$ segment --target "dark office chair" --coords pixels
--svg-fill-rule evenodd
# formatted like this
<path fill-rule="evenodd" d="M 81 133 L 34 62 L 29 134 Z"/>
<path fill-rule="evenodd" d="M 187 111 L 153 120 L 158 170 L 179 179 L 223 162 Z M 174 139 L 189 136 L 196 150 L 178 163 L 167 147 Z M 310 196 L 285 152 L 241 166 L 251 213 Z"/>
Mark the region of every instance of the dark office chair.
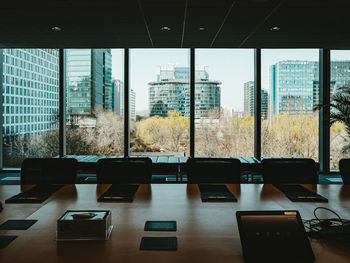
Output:
<path fill-rule="evenodd" d="M 317 166 L 314 160 L 306 158 L 272 158 L 270 159 L 263 159 L 261 162 L 262 170 L 262 174 L 264 183 L 273 184 L 318 184 L 318 175 Z"/>
<path fill-rule="evenodd" d="M 213 158 L 191 158 L 187 160 L 188 179 L 188 183 L 226 183 L 239 184 L 241 181 L 241 162 L 237 159 Z"/>
<path fill-rule="evenodd" d="M 74 184 L 75 182 L 77 170 L 77 160 L 72 158 L 29 158 L 22 161 L 21 172 L 21 185 L 35 184 L 40 185 L 63 184 Z"/>
<path fill-rule="evenodd" d="M 344 184 L 350 184 L 350 159 L 341 159 L 339 162 L 339 168 L 342 179 Z"/>
<path fill-rule="evenodd" d="M 141 158 L 132 157 L 130 158 L 112 158 L 100 159 L 97 163 L 97 171 L 96 175 L 98 184 L 146 184 L 151 183 L 152 171 L 152 163 L 151 159 L 147 157 Z"/>

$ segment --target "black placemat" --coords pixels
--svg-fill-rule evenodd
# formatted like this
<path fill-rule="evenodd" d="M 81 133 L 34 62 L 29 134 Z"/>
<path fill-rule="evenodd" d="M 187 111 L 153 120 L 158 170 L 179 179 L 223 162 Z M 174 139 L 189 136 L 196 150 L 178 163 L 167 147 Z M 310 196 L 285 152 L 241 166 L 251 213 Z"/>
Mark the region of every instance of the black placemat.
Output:
<path fill-rule="evenodd" d="M 0 249 L 4 248 L 10 244 L 13 240 L 17 238 L 17 236 L 0 236 Z"/>
<path fill-rule="evenodd" d="M 105 193 L 101 195 L 98 199 L 99 202 L 132 202 L 136 193 L 138 189 L 139 185 L 112 185 Z"/>
<path fill-rule="evenodd" d="M 225 185 L 207 185 L 198 184 L 201 195 L 201 198 L 203 202 L 236 202 L 237 198 L 229 191 Z"/>
<path fill-rule="evenodd" d="M 300 185 L 275 185 L 281 192 L 285 194 L 287 198 L 294 202 L 328 202 L 328 199 L 316 193 L 311 191 Z"/>
<path fill-rule="evenodd" d="M 140 250 L 159 250 L 176 251 L 177 249 L 177 237 L 143 237 L 141 241 L 140 248 Z"/>
<path fill-rule="evenodd" d="M 62 187 L 62 185 L 48 185 L 44 186 L 40 185 L 41 186 L 36 186 L 32 188 L 27 191 L 20 193 L 10 198 L 5 201 L 7 203 L 41 203 L 45 201 L 47 199 L 54 193 Z"/>
<path fill-rule="evenodd" d="M 177 230 L 177 226 L 176 221 L 146 221 L 144 229 L 144 231 L 175 231 Z"/>
<path fill-rule="evenodd" d="M 39 220 L 7 220 L 6 222 L 0 225 L 0 230 L 26 230 L 30 227 Z"/>

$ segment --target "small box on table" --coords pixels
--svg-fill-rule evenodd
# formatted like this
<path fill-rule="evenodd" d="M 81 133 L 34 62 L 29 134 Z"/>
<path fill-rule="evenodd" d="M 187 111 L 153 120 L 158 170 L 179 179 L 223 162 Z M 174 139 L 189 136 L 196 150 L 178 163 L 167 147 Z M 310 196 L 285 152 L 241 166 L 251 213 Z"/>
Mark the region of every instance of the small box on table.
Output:
<path fill-rule="evenodd" d="M 57 235 L 56 237 L 58 241 L 63 240 L 108 240 L 114 226 L 111 223 L 111 210 L 68 210 L 57 220 Z"/>

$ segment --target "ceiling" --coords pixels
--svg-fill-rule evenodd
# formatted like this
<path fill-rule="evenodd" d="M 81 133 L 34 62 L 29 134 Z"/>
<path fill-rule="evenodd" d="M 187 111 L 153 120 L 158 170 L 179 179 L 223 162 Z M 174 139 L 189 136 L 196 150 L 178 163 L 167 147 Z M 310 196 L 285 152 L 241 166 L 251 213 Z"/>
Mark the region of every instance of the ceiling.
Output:
<path fill-rule="evenodd" d="M 193 47 L 214 48 L 322 48 L 350 49 L 350 0 L 344 0 L 30 0 L 0 0 L 0 47 L 50 47 L 54 48 L 73 47 L 94 47 L 167 48 Z M 55 26 L 61 27 L 61 31 L 56 32 L 51 29 Z M 170 27 L 170 31 L 161 31 L 164 26 Z M 271 27 L 280 27 L 279 31 L 271 31 Z"/>

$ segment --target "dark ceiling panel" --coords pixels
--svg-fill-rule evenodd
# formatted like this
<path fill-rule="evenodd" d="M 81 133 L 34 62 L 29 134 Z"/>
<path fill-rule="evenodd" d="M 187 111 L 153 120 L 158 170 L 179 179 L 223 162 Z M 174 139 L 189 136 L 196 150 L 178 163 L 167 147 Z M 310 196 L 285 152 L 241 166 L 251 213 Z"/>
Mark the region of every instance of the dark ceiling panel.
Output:
<path fill-rule="evenodd" d="M 185 3 L 182 7 L 160 8 L 148 8 L 150 7 L 143 8 L 146 20 L 148 22 L 150 33 L 154 43 L 154 47 L 161 47 L 161 43 L 168 43 L 175 47 L 180 47 L 181 43 L 182 30 L 184 17 Z M 170 28 L 170 31 L 164 31 L 160 29 L 165 26 Z"/>
<path fill-rule="evenodd" d="M 130 5 L 120 6 L 113 8 L 102 6 L 91 8 L 72 7 L 68 8 L 64 7 L 41 7 L 34 10 L 28 10 L 24 8 L 8 9 L 0 9 L 0 25 L 7 25 L 5 26 L 0 26 L 0 43 L 8 47 L 10 42 L 12 46 L 19 46 L 28 45 L 53 47 L 92 46 L 104 46 L 112 44 L 114 46 L 123 47 L 135 42 L 139 46 L 150 47 L 146 30 L 137 5 Z M 54 26 L 58 26 L 64 29 L 60 32 L 54 32 L 50 29 Z"/>
<path fill-rule="evenodd" d="M 49 0 L 51 1 L 43 0 L 33 0 L 29 1 L 25 0 L 15 0 L 17 1 L 9 0 L 2 0 L 0 6 L 3 8 L 25 8 L 33 10 L 43 7 L 65 7 L 70 8 L 79 7 L 83 9 L 85 8 L 102 7 L 132 7 L 137 6 L 136 1 L 130 0 L 98 0 L 100 1 L 92 0 Z"/>
<path fill-rule="evenodd" d="M 270 11 L 270 9 L 265 7 L 263 8 L 256 8 L 238 7 L 233 9 L 224 26 L 223 27 L 214 44 L 214 47 L 221 46 L 225 43 L 232 47 L 238 47 L 243 40 L 254 30 L 259 22 L 263 20 Z"/>
<path fill-rule="evenodd" d="M 214 40 L 213 47 L 292 47 L 313 47 L 350 48 L 350 23 L 349 17 L 350 0 L 208 0 L 86 0 L 34 0 L 30 1 L 18 0 L 0 0 L 0 46 L 7 47 L 152 47 L 150 36 L 153 41 L 155 47 L 180 47 L 183 39 L 183 47 L 209 47 Z M 59 26 L 63 29 L 60 33 L 51 31 L 52 26 Z M 273 32 L 268 30 L 273 26 L 279 26 L 281 31 Z M 183 26 L 186 3 L 187 7 L 185 30 L 183 35 Z M 164 32 L 160 30 L 162 26 L 169 26 L 172 30 Z M 281 1 L 284 3 L 271 14 L 274 9 Z M 233 5 L 226 20 L 224 19 Z M 198 30 L 201 26 L 206 30 Z"/>
<path fill-rule="evenodd" d="M 192 7 L 188 9 L 188 17 L 185 32 L 184 45 L 190 46 L 194 46 L 195 43 L 201 43 L 201 46 L 209 47 L 216 34 L 219 29 L 222 22 L 227 12 L 228 12 L 229 6 L 223 6 L 219 7 L 206 7 L 196 8 Z M 201 27 L 205 30 L 200 30 Z"/>
<path fill-rule="evenodd" d="M 327 1 L 314 1 L 315 3 L 296 1 L 292 5 L 288 2 L 283 6 L 251 36 L 244 46 L 269 47 L 280 45 L 284 47 L 320 47 L 339 48 L 350 47 L 345 43 L 349 43 L 350 37 L 350 24 L 347 17 L 349 3 L 344 4 L 342 1 L 336 1 L 334 5 Z M 281 27 L 279 31 L 273 32 L 269 29 L 273 26 Z"/>

